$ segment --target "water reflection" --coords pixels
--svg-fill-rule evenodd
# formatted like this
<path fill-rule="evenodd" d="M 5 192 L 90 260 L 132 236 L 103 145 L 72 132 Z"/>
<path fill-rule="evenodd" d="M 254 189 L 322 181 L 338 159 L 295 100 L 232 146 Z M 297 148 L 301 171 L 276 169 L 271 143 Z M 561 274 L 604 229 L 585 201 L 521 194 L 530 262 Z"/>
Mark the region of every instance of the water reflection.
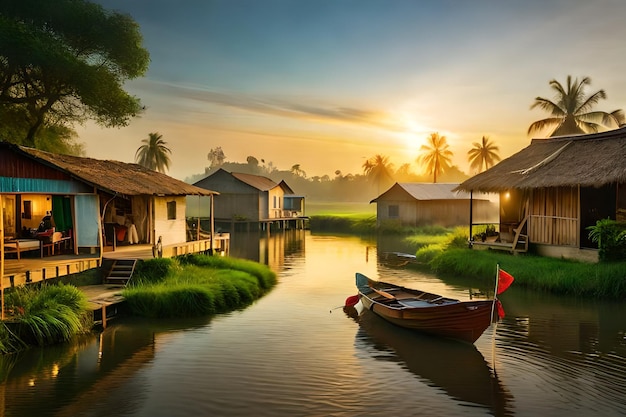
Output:
<path fill-rule="evenodd" d="M 0 356 L 1 383 L 0 388 L 0 406 L 4 405 L 0 415 L 14 416 L 40 416 L 44 415 L 67 416 L 88 415 L 99 402 L 111 401 L 117 389 L 154 360 L 156 348 L 155 334 L 179 330 L 181 321 L 161 321 L 157 323 L 140 319 L 128 319 L 123 322 L 115 323 L 100 333 L 82 336 L 70 343 L 50 346 L 45 348 L 34 348 L 19 354 Z M 141 392 L 147 388 L 148 381 L 137 379 L 133 388 L 138 395 L 123 396 L 125 400 L 116 405 L 115 414 L 122 415 L 134 411 L 141 402 Z M 207 318 L 184 321 L 186 329 L 207 325 Z"/>
<path fill-rule="evenodd" d="M 464 405 L 487 407 L 491 414 L 499 416 L 512 414 L 507 405 L 513 397 L 504 387 L 497 375 L 488 365 L 483 356 L 474 345 L 421 334 L 389 324 L 368 310 L 364 310 L 358 306 L 344 308 L 344 312 L 360 324 L 355 343 L 356 348 L 368 352 L 378 360 L 398 362 L 421 380 L 444 391 L 448 396 Z"/>
<path fill-rule="evenodd" d="M 290 256 L 297 255 L 304 256 L 306 231 L 301 229 L 289 229 L 278 232 L 270 232 L 269 230 L 258 233 L 254 233 L 238 231 L 231 233 L 230 255 L 234 257 L 252 260 L 258 262 L 268 265 L 273 271 L 279 271 L 285 264 L 285 258 Z"/>
<path fill-rule="evenodd" d="M 514 285 L 500 297 L 507 315 L 497 326 L 487 330 L 474 346 L 445 341 L 396 327 L 369 313 L 354 319 L 328 311 L 355 293 L 354 272 L 359 271 L 371 277 L 460 299 L 489 295 L 491 280 L 469 282 L 462 277 L 442 277 L 381 262 L 380 252 L 411 252 L 401 245 L 362 240 L 355 237 L 315 236 L 309 232 L 292 230 L 269 234 L 234 233 L 230 254 L 267 263 L 280 276 L 277 288 L 246 309 L 214 318 L 164 321 L 129 319 L 115 321 L 102 333 L 80 339 L 73 343 L 31 350 L 15 356 L 0 356 L 0 416 L 57 416 L 264 415 L 413 415 L 626 415 L 626 304 L 551 296 L 524 290 Z M 370 408 L 374 397 L 380 407 Z"/>

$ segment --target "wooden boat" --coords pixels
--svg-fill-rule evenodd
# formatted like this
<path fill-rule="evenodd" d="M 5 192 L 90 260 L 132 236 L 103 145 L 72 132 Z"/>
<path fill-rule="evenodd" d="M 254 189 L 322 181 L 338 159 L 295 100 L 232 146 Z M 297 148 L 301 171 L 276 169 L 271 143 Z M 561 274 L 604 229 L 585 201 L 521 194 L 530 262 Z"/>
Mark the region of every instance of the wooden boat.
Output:
<path fill-rule="evenodd" d="M 356 283 L 363 306 L 388 321 L 399 326 L 427 333 L 474 343 L 497 317 L 496 299 L 461 301 L 422 291 L 415 290 L 392 284 L 372 280 L 360 273 L 356 273 Z"/>
<path fill-rule="evenodd" d="M 344 308 L 344 312 L 354 319 L 360 325 L 355 338 L 355 348 L 359 350 L 359 357 L 364 356 L 390 363 L 389 349 L 394 350 L 397 359 L 403 364 L 402 368 L 406 369 L 428 385 L 443 390 L 450 398 L 472 406 L 484 407 L 489 410 L 490 415 L 499 416 L 511 414 L 512 395 L 499 379 L 497 373 L 491 369 L 483 356 L 474 344 L 459 343 L 455 340 L 431 336 L 404 328 L 391 325 L 375 314 L 362 308 L 362 302 L 353 306 Z"/>

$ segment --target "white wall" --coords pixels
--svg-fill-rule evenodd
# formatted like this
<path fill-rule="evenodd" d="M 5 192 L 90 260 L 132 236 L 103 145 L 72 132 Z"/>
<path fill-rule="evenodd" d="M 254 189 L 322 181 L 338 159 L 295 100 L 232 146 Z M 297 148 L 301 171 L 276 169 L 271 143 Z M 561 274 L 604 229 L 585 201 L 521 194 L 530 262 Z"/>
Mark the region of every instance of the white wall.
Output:
<path fill-rule="evenodd" d="M 186 242 L 186 199 L 184 196 L 176 197 L 154 197 L 154 207 L 155 219 L 154 223 L 155 233 L 155 243 L 161 235 L 163 245 Z M 167 203 L 172 201 L 176 202 L 176 219 L 168 220 Z"/>

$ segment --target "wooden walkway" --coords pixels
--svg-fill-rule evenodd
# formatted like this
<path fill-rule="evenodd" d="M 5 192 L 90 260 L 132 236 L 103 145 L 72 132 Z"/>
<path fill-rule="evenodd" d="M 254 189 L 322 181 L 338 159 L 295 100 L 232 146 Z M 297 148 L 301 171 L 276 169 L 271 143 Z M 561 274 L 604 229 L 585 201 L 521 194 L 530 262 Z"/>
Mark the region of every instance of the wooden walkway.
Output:
<path fill-rule="evenodd" d="M 118 315 L 119 309 L 125 301 L 122 295 L 123 286 L 109 285 L 89 285 L 77 287 L 87 296 L 89 308 L 94 312 L 94 324 L 106 328 L 107 322 Z"/>
<path fill-rule="evenodd" d="M 48 280 L 79 273 L 92 269 L 100 268 L 108 262 L 119 260 L 148 260 L 154 257 L 152 244 L 138 244 L 137 245 L 117 246 L 114 251 L 105 249 L 101 257 L 97 254 L 85 254 L 81 255 L 65 254 L 41 257 L 27 256 L 20 259 L 4 259 L 4 274 L 0 280 L 2 289 Z M 123 308 L 125 301 L 121 294 L 124 288 L 120 285 L 103 284 L 81 286 L 77 287 L 85 293 L 90 307 L 94 313 L 94 322 L 106 327 L 108 320 L 117 315 L 119 309 Z M 201 240 L 162 246 L 162 257 L 172 257 L 192 253 L 204 252 L 210 249 L 210 240 Z M 230 235 L 226 233 L 216 236 L 214 250 L 229 253 L 229 245 Z"/>

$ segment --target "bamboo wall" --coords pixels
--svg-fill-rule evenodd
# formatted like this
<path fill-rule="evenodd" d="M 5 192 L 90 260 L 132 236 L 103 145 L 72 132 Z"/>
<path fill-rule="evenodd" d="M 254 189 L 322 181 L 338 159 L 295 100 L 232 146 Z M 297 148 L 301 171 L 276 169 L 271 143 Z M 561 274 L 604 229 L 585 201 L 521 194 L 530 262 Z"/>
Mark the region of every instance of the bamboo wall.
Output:
<path fill-rule="evenodd" d="M 554 187 L 556 188 L 534 189 L 531 194 L 529 204 L 529 212 L 528 233 L 530 242 L 544 244 L 579 247 L 579 192 L 577 187 Z"/>

